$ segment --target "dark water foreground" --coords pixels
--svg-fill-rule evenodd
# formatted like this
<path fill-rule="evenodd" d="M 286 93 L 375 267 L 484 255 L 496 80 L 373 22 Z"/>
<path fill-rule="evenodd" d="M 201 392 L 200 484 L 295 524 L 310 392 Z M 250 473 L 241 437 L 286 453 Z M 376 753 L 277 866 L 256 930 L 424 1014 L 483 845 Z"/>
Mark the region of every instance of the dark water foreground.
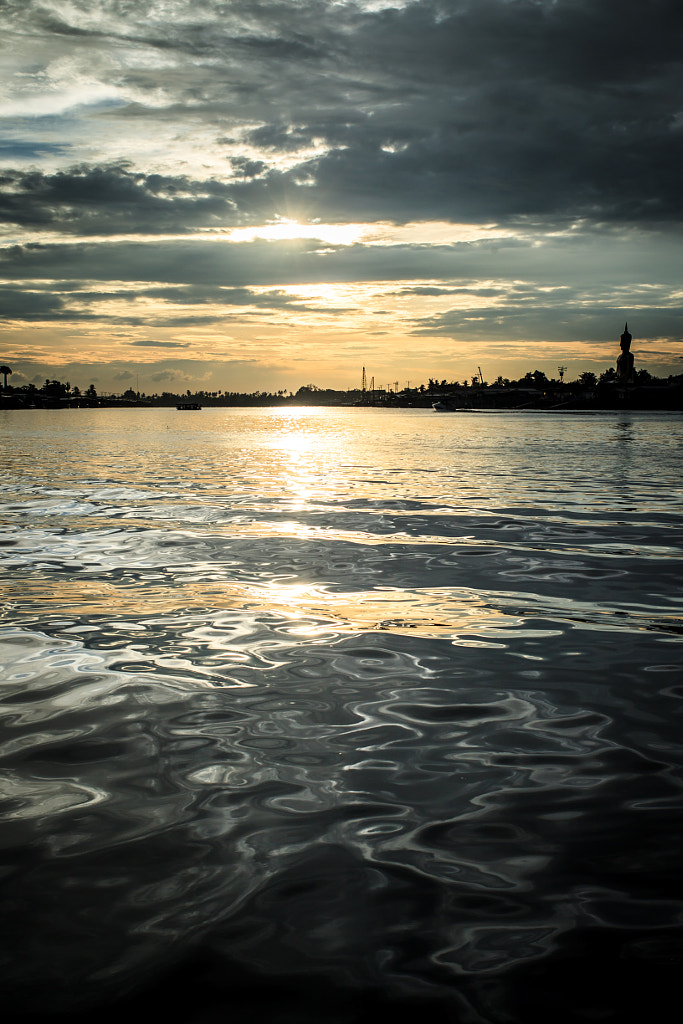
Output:
<path fill-rule="evenodd" d="M 169 1021 L 363 1022 L 385 1016 L 478 1024 L 674 1019 L 683 959 L 683 847 L 681 710 L 683 423 L 678 417 L 494 418 L 360 410 L 204 412 L 188 425 L 186 413 L 75 411 L 4 414 L 1 526 L 0 733 L 2 758 L 3 1006 L 10 1019 L 114 1021 L 134 1012 Z"/>

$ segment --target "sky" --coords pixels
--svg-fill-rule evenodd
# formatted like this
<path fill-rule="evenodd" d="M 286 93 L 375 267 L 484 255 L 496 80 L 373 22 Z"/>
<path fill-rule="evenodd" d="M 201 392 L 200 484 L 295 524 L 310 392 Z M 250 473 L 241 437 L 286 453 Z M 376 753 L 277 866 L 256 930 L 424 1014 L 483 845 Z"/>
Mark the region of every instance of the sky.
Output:
<path fill-rule="evenodd" d="M 679 0 L 178 0 L 0 0 L 0 360 L 12 367 L 14 386 L 54 377 L 103 392 L 295 390 L 305 384 L 336 388 L 359 387 L 363 366 L 378 387 L 470 378 L 480 369 L 488 382 L 539 368 L 554 378 L 562 364 L 567 379 L 615 365 L 623 323 L 628 320 L 636 366 L 659 376 L 683 372 L 683 8 Z"/>

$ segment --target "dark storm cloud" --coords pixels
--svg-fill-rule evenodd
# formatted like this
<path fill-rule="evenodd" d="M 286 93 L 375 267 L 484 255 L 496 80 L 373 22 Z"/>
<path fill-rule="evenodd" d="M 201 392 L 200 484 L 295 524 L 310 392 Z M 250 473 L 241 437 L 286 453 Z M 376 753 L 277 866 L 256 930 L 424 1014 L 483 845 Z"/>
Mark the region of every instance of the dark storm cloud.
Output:
<path fill-rule="evenodd" d="M 396 216 L 448 216 L 454 219 L 503 218 L 528 215 L 637 219 L 681 216 L 681 192 L 678 183 L 683 147 L 681 126 L 683 18 L 679 2 L 656 2 L 646 8 L 633 0 L 595 0 L 549 3 L 503 3 L 493 0 L 464 3 L 421 3 L 368 20 L 358 39 L 357 61 L 373 60 L 380 81 L 404 79 L 390 106 L 379 102 L 364 121 L 343 130 L 344 148 L 321 159 L 315 169 L 316 185 L 356 216 L 363 216 L 383 188 Z"/>
<path fill-rule="evenodd" d="M 151 234 L 165 232 L 184 233 L 197 226 L 216 225 L 222 226 L 235 221 L 235 208 L 227 196 L 226 186 L 216 182 L 194 182 L 184 178 L 134 172 L 123 164 L 94 168 L 80 167 L 47 175 L 39 171 L 7 172 L 0 177 L 0 220 L 26 227 L 43 227 L 81 234 Z"/>
<path fill-rule="evenodd" d="M 681 107 L 683 77 L 680 59 L 683 20 L 680 4 L 663 2 L 648 6 L 646 22 L 641 2 L 504 3 L 479 0 L 475 3 L 442 5 L 443 17 L 435 20 L 438 5 L 425 3 L 370 19 L 358 39 L 357 61 L 368 60 L 382 82 L 394 81 L 393 96 L 366 104 L 365 117 L 332 127 L 326 137 L 334 149 L 305 169 L 336 215 L 361 219 L 382 214 L 399 219 L 425 217 L 502 220 L 523 215 L 659 220 L 681 215 L 681 192 L 678 182 L 683 150 Z"/>
<path fill-rule="evenodd" d="M 683 15 L 679 0 L 495 0 L 427 0 L 377 12 L 354 3 L 299 2 L 170 4 L 100 0 L 99 4 L 74 5 L 47 15 L 39 3 L 8 4 L 8 8 L 49 38 L 90 37 L 98 46 L 134 43 L 142 63 L 124 79 L 143 95 L 159 87 L 167 91 L 168 107 L 146 108 L 142 99 L 110 111 L 109 118 L 133 122 L 143 114 L 188 125 L 202 118 L 207 129 L 230 142 L 233 125 L 251 123 L 252 157 L 234 156 L 237 177 L 228 184 L 170 179 L 158 187 L 149 176 L 121 168 L 91 167 L 54 176 L 11 174 L 3 214 L 17 223 L 91 232 L 186 230 L 195 224 L 242 223 L 277 214 L 331 219 L 396 220 L 436 219 L 506 221 L 529 215 L 555 222 L 582 216 L 598 221 L 663 222 L 681 218 L 680 168 L 683 162 Z M 285 171 L 269 164 L 276 153 L 292 153 L 316 143 L 322 151 Z M 171 51 L 179 67 L 143 67 L 145 49 Z"/>
<path fill-rule="evenodd" d="M 282 68 L 281 97 L 267 96 L 272 104 L 264 125 L 253 132 L 250 141 L 267 152 L 321 139 L 330 151 L 285 173 L 274 172 L 234 188 L 232 195 L 240 209 L 278 207 L 313 209 L 314 215 L 343 219 L 410 219 L 447 217 L 454 220 L 503 219 L 525 215 L 660 220 L 681 215 L 679 171 L 683 157 L 682 96 L 683 18 L 678 0 L 655 0 L 646 10 L 635 0 L 561 0 L 555 3 L 473 1 L 448 3 L 424 2 L 371 14 L 325 5 L 269 5 L 268 16 L 277 10 L 279 31 L 292 30 L 302 15 L 325 42 L 326 61 L 307 84 L 297 61 Z"/>

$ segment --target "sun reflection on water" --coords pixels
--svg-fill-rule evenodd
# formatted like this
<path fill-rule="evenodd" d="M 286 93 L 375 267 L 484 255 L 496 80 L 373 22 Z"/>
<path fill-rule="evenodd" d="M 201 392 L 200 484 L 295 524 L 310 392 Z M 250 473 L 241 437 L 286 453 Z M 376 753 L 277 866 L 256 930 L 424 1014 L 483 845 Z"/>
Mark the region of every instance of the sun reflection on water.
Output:
<path fill-rule="evenodd" d="M 299 512 L 307 508 L 320 494 L 320 476 L 335 455 L 334 448 L 325 430 L 328 410 L 307 407 L 273 410 L 271 418 L 272 435 L 266 445 L 274 457 L 273 472 L 281 479 L 287 508 L 293 512 Z M 305 537 L 312 531 L 307 525 L 292 522 L 292 536 Z"/>

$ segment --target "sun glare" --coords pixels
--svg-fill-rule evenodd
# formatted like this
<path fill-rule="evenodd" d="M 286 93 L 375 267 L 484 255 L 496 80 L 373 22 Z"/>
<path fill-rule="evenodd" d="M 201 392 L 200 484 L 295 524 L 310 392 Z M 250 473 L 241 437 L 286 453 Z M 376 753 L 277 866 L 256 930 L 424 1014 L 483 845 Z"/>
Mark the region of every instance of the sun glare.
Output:
<path fill-rule="evenodd" d="M 452 244 L 459 242 L 469 242 L 487 238 L 511 237 L 517 233 L 509 229 L 503 229 L 495 224 L 464 224 L 435 221 L 398 224 L 386 222 L 334 224 L 315 222 L 301 222 L 293 218 L 279 217 L 260 225 L 230 229 L 221 233 L 221 237 L 234 242 L 251 242 L 257 239 L 272 241 L 295 239 L 313 239 L 332 245 L 352 245 L 362 241 L 372 246 L 383 245 L 407 245 Z"/>
<path fill-rule="evenodd" d="M 249 242 L 259 239 L 272 241 L 292 239 L 315 239 L 331 244 L 346 245 L 353 244 L 367 233 L 369 226 L 360 224 L 338 224 L 302 223 L 294 219 L 279 218 L 262 225 L 233 229 L 228 236 L 231 241 L 239 241 Z"/>

